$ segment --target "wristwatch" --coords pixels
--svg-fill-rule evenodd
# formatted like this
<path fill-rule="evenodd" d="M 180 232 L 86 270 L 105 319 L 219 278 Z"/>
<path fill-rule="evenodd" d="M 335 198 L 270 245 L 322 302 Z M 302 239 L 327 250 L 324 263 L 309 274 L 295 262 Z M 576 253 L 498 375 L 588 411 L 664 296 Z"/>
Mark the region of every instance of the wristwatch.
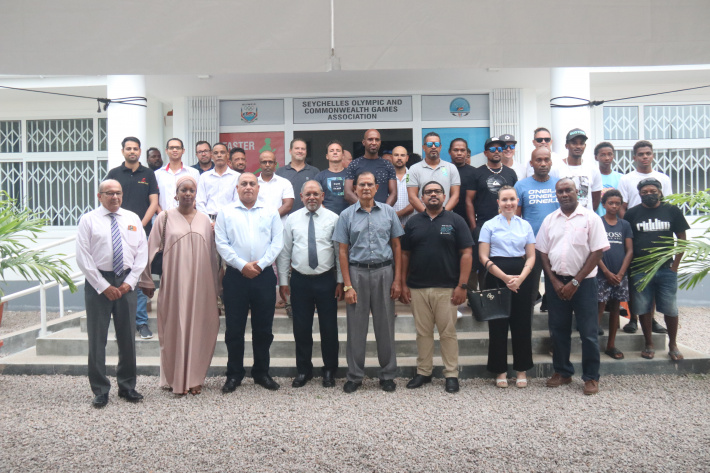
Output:
<path fill-rule="evenodd" d="M 354 288 L 352 287 L 354 286 L 344 286 L 343 289 L 344 292 L 346 292 Z"/>
<path fill-rule="evenodd" d="M 579 283 L 574 277 L 571 281 L 572 285 L 576 287 L 580 286 L 579 285 Z"/>
<path fill-rule="evenodd" d="M 460 284 L 459 287 L 465 290 L 468 290 L 469 289 L 468 284 L 464 283 L 462 284 Z"/>

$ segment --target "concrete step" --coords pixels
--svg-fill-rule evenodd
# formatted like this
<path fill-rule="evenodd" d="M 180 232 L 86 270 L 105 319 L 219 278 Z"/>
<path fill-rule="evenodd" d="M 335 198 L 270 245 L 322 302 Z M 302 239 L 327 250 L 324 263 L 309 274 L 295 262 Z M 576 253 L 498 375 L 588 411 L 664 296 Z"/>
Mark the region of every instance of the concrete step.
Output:
<path fill-rule="evenodd" d="M 36 339 L 37 354 L 41 356 L 65 356 L 88 355 L 87 334 L 78 328 L 74 327 Z M 457 333 L 459 341 L 459 351 L 461 356 L 485 356 L 488 352 L 489 339 L 487 331 L 461 331 Z M 295 356 L 295 342 L 291 333 L 276 333 L 271 346 L 271 357 L 288 357 Z M 417 356 L 416 334 L 412 332 L 396 332 L 395 337 L 397 356 Z M 617 334 L 616 345 L 621 351 L 640 351 L 644 345 L 643 335 L 637 334 L 631 335 L 623 333 Z M 548 354 L 551 346 L 548 330 L 535 330 L 532 336 L 533 353 Z M 136 339 L 136 356 L 159 356 L 159 342 L 157 337 L 149 340 Z M 367 338 L 366 356 L 377 356 L 375 334 L 370 333 Z M 227 352 L 223 334 L 219 334 L 215 351 L 215 357 L 226 356 Z M 117 346 L 114 334 L 109 334 L 106 352 L 108 356 L 117 355 Z M 656 334 L 653 343 L 661 350 L 665 350 L 666 336 Z M 581 342 L 578 337 L 572 336 L 572 353 L 581 353 Z M 245 353 L 252 353 L 251 333 L 247 332 L 245 336 Z M 346 352 L 346 334 L 341 332 L 339 337 L 341 354 Z M 315 353 L 320 353 L 320 335 L 316 332 L 313 336 Z M 607 336 L 600 336 L 600 346 L 605 348 Z M 438 334 L 435 334 L 435 352 L 438 351 Z M 509 339 L 507 350 L 511 351 L 511 343 Z"/>
<path fill-rule="evenodd" d="M 600 371 L 602 378 L 601 386 L 603 390 L 603 377 L 609 375 L 675 374 L 710 373 L 710 356 L 680 345 L 680 349 L 686 358 L 679 362 L 671 362 L 664 350 L 658 349 L 656 357 L 652 360 L 642 359 L 639 351 L 627 351 L 623 361 L 614 360 L 602 354 Z M 38 356 L 34 348 L 30 348 L 19 353 L 0 359 L 0 374 L 64 375 L 87 376 L 86 356 L 72 356 L 56 357 Z M 487 356 L 460 356 L 459 378 L 494 377 L 486 370 Z M 271 357 L 271 376 L 286 377 L 293 377 L 297 374 L 294 357 Z M 545 354 L 534 354 L 535 366 L 528 373 L 529 378 L 546 378 L 553 373 L 551 356 Z M 159 357 L 142 357 L 137 358 L 139 375 L 159 376 Z M 406 379 L 411 378 L 416 372 L 416 356 L 398 356 L 398 377 Z M 208 376 L 224 376 L 227 361 L 226 357 L 216 356 L 212 361 Z M 366 376 L 377 377 L 379 365 L 376 357 L 367 357 L 366 362 Z M 575 368 L 575 384 L 581 385 L 581 354 L 572 354 L 571 359 Z M 115 376 L 115 367 L 118 361 L 117 356 L 107 356 L 107 371 L 110 376 Z M 314 374 L 318 378 L 322 364 L 319 356 L 313 356 Z M 338 379 L 345 376 L 347 363 L 344 358 L 340 358 L 340 367 L 337 373 Z M 434 357 L 435 368 L 434 375 L 440 379 L 442 362 L 440 357 Z M 245 358 L 244 363 L 248 368 L 253 362 L 252 358 Z M 512 356 L 508 356 L 508 362 L 512 369 Z M 343 380 L 339 381 L 338 388 L 342 386 Z M 514 372 L 510 370 L 509 375 L 514 377 Z"/>
<path fill-rule="evenodd" d="M 416 333 L 414 320 L 409 306 L 400 305 L 395 322 L 395 331 L 403 333 Z M 463 312 L 464 316 L 456 321 L 457 332 L 467 331 L 488 332 L 488 322 L 477 322 L 471 314 L 470 308 L 466 308 Z M 274 318 L 273 329 L 273 334 L 293 334 L 293 329 L 292 319 L 287 317 L 284 311 L 278 311 Z M 548 313 L 534 312 L 532 322 L 532 330 L 548 330 Z M 347 321 L 344 306 L 338 310 L 338 328 L 340 333 L 346 333 L 347 327 Z M 157 317 L 154 313 L 149 315 L 148 324 L 151 331 L 157 333 L 158 329 L 157 322 Z M 604 313 L 601 327 L 608 332 L 608 313 Z M 313 334 L 319 333 L 319 326 L 317 313 L 314 317 Z M 225 333 L 225 318 L 221 315 L 219 333 Z M 80 318 L 81 331 L 86 332 L 86 316 Z M 109 333 L 114 333 L 113 319 L 109 327 Z M 373 332 L 372 319 L 370 319 L 369 332 Z M 623 318 L 621 322 L 622 328 L 628 321 Z M 247 324 L 247 331 L 250 331 L 250 320 Z"/>

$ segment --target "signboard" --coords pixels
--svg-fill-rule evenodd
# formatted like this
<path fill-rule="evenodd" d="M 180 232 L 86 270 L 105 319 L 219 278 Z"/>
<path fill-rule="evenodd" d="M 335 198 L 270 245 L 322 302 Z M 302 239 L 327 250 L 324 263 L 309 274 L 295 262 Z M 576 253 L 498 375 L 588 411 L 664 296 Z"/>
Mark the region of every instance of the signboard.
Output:
<path fill-rule="evenodd" d="M 259 159 L 260 153 L 264 151 L 273 151 L 279 167 L 284 166 L 285 162 L 285 153 L 284 132 L 241 132 L 239 133 L 220 133 L 220 141 L 226 143 L 231 152 L 232 147 L 239 147 L 244 149 L 247 159 L 247 171 L 256 173 L 260 172 Z"/>
<path fill-rule="evenodd" d="M 368 96 L 366 97 L 338 97 L 316 98 L 299 98 L 293 99 L 294 123 L 298 124 L 319 123 L 346 123 L 369 122 L 391 122 L 412 121 L 412 96 Z"/>
<path fill-rule="evenodd" d="M 284 124 L 284 104 L 282 99 L 275 99 L 273 100 L 228 100 L 220 101 L 220 126 L 270 125 L 280 125 Z"/>
<path fill-rule="evenodd" d="M 421 97 L 422 103 L 422 120 L 435 121 L 489 120 L 489 97 L 486 93 L 476 95 L 425 95 Z"/>

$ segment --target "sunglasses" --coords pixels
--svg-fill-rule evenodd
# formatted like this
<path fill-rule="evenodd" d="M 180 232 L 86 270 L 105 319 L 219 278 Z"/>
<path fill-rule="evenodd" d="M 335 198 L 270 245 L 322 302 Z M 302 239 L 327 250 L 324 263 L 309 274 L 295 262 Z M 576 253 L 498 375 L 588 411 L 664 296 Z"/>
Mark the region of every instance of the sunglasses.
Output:
<path fill-rule="evenodd" d="M 504 147 L 498 146 L 494 146 L 487 148 L 487 150 L 492 153 L 497 152 L 495 151 L 500 152 L 504 150 Z"/>
<path fill-rule="evenodd" d="M 541 143 L 546 142 L 544 143 L 549 143 L 551 142 L 551 138 L 549 137 L 545 138 L 535 138 L 535 140 L 537 143 Z"/>
<path fill-rule="evenodd" d="M 513 144 L 509 145 L 507 145 L 502 149 L 507 150 L 515 150 L 515 145 Z"/>
<path fill-rule="evenodd" d="M 439 142 L 427 142 L 425 143 L 427 147 L 432 147 L 436 148 L 441 147 L 441 143 Z"/>

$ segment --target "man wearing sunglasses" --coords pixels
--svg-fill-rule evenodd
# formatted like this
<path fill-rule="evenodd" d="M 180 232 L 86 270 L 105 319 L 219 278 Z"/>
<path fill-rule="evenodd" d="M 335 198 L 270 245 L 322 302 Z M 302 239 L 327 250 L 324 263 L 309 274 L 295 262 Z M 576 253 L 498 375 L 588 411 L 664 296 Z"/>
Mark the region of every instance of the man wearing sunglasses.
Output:
<path fill-rule="evenodd" d="M 516 163 L 514 157 L 517 144 L 517 141 L 513 135 L 509 134 L 503 134 L 498 138 L 505 143 L 503 153 L 502 164 L 514 170 L 518 180 L 524 179 L 526 176 L 526 170 L 523 164 Z"/>
<path fill-rule="evenodd" d="M 562 161 L 558 154 L 552 151 L 552 139 L 550 131 L 544 127 L 539 127 L 534 130 L 534 137 L 532 142 L 535 149 L 543 147 L 548 149 L 550 151 L 552 168 L 556 176 L 557 169 Z M 523 177 L 530 177 L 534 175 L 534 170 L 530 163 L 527 163 L 526 168 L 526 175 Z M 518 178 L 522 180 L 522 177 Z"/>
<path fill-rule="evenodd" d="M 422 200 L 422 189 L 425 183 L 435 181 L 443 187 L 445 195 L 443 204 L 445 209 L 451 211 L 458 203 L 461 184 L 459 173 L 455 165 L 440 159 L 440 155 L 442 143 L 441 138 L 434 131 L 425 135 L 423 142 L 424 160 L 410 167 L 407 185 L 407 190 L 410 203 L 417 212 L 425 212 L 425 206 Z"/>

